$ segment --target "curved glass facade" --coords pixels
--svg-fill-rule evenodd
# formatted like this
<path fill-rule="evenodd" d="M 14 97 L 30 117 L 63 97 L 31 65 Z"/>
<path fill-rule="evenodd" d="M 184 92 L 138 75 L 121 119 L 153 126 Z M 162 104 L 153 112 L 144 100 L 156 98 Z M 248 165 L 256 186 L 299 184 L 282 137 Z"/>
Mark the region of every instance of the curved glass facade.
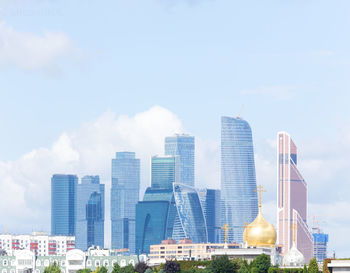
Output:
<path fill-rule="evenodd" d="M 172 238 L 178 241 L 182 239 L 189 238 L 195 243 L 202 243 L 208 241 L 207 228 L 205 219 L 203 211 L 199 197 L 197 191 L 193 188 L 187 185 L 179 184 L 174 183 L 173 186 L 175 202 L 178 214 L 176 216 Z"/>
<path fill-rule="evenodd" d="M 243 243 L 243 230 L 246 222 L 252 222 L 258 214 L 258 203 L 256 189 L 256 180 L 252 133 L 248 122 L 240 118 L 222 117 L 221 120 L 221 186 L 222 208 L 222 225 L 227 224 L 232 228 L 229 232 L 228 240 L 238 243 Z"/>

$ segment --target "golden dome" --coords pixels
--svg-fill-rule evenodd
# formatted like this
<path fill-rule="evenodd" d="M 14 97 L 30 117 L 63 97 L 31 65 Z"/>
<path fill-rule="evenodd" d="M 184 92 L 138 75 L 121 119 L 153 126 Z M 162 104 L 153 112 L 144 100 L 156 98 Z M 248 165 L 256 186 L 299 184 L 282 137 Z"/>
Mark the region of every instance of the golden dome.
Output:
<path fill-rule="evenodd" d="M 276 231 L 274 227 L 269 223 L 265 220 L 262 214 L 260 206 L 259 207 L 259 212 L 255 220 L 245 228 L 243 235 L 244 242 L 245 242 L 250 246 L 274 246 L 276 242 Z"/>

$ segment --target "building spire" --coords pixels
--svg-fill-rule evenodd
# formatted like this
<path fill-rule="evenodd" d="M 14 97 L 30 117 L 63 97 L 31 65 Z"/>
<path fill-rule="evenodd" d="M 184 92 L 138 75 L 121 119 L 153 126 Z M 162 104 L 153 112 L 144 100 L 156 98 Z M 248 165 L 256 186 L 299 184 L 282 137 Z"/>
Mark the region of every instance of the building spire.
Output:
<path fill-rule="evenodd" d="M 259 209 L 261 208 L 262 204 L 262 192 L 266 192 L 266 189 L 265 191 L 262 185 L 258 185 L 256 190 L 253 191 L 258 192 L 259 196 Z"/>

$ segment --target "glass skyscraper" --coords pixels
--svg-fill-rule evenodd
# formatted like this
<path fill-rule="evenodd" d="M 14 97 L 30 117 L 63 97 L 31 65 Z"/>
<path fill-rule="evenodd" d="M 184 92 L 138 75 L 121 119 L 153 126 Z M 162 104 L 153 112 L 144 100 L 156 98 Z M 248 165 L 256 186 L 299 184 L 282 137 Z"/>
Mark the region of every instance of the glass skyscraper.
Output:
<path fill-rule="evenodd" d="M 84 176 L 81 180 L 81 184 L 78 184 L 77 189 L 77 215 L 76 238 L 76 248 L 86 251 L 90 246 L 97 246 L 104 247 L 104 219 L 105 197 L 105 185 L 100 183 L 99 176 Z"/>
<path fill-rule="evenodd" d="M 143 201 L 139 202 L 136 207 L 136 254 L 149 253 L 150 245 L 162 243 L 161 241 L 168 238 L 172 238 L 175 218 L 177 213 L 173 191 L 172 189 L 147 188 Z"/>
<path fill-rule="evenodd" d="M 222 208 L 222 225 L 227 224 L 232 228 L 229 232 L 228 240 L 238 243 L 243 243 L 243 231 L 246 223 L 251 223 L 257 215 L 258 211 L 258 203 L 256 189 L 256 180 L 254 156 L 252 134 L 251 129 L 247 121 L 240 118 L 222 117 L 221 120 L 221 186 Z"/>
<path fill-rule="evenodd" d="M 177 212 L 175 219 L 172 238 L 177 241 L 187 238 L 191 239 L 195 243 L 206 243 L 208 240 L 207 227 L 202 207 L 197 191 L 192 187 L 182 184 L 173 183 L 173 187 L 174 195 Z"/>
<path fill-rule="evenodd" d="M 210 189 L 199 189 L 198 192 L 199 198 L 201 202 L 206 222 L 208 235 L 208 242 L 213 243 L 219 243 L 220 241 L 221 224 L 220 220 L 221 210 L 221 194 L 220 190 Z"/>
<path fill-rule="evenodd" d="M 140 178 L 140 160 L 135 157 L 135 152 L 116 152 L 116 159 L 112 159 L 112 176 L 111 199 L 111 217 L 112 231 L 111 236 L 112 240 L 111 245 L 113 249 L 129 249 L 131 254 L 135 252 L 135 229 L 136 205 L 139 200 Z"/>
<path fill-rule="evenodd" d="M 293 245 L 293 231 L 292 229 L 294 224 L 297 226 L 295 243 L 297 248 L 304 256 L 307 263 L 314 257 L 313 248 L 313 237 L 309 230 L 307 223 L 307 184 L 298 169 L 297 165 L 298 159 L 297 152 L 297 148 L 295 144 L 288 133 L 284 132 L 279 132 L 277 138 L 278 156 L 277 160 L 278 164 L 278 182 L 277 187 L 278 195 L 277 206 L 278 228 L 277 233 L 278 241 L 282 246 L 282 254 L 287 253 Z"/>
<path fill-rule="evenodd" d="M 194 187 L 195 177 L 195 138 L 192 136 L 184 134 L 181 135 L 177 134 L 176 135 L 165 138 L 165 155 L 179 156 L 180 166 L 180 183 L 190 186 Z"/>
<path fill-rule="evenodd" d="M 172 189 L 172 184 L 180 180 L 180 167 L 179 156 L 153 156 L 151 164 L 151 184 L 152 188 Z"/>
<path fill-rule="evenodd" d="M 75 175 L 70 175 L 56 174 L 52 176 L 51 183 L 51 235 L 57 235 L 74 236 L 76 231 L 76 219 L 77 197 L 77 191 L 78 177 Z"/>

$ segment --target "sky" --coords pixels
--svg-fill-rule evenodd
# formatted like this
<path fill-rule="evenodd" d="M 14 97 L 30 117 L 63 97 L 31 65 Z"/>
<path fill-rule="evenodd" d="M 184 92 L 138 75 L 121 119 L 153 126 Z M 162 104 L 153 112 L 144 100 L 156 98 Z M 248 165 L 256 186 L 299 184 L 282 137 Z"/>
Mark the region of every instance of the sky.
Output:
<path fill-rule="evenodd" d="M 149 160 L 152 155 L 163 153 L 164 137 L 176 133 L 190 133 L 196 137 L 196 187 L 220 188 L 220 116 L 240 116 L 250 123 L 253 133 L 258 184 L 262 184 L 268 190 L 263 199 L 265 217 L 272 223 L 276 223 L 276 136 L 278 131 L 287 131 L 298 147 L 298 167 L 308 184 L 309 226 L 313 225 L 313 215 L 319 219 L 320 226 L 330 237 L 328 254 L 349 258 L 350 194 L 349 162 L 350 146 L 350 70 L 349 1 L 295 0 L 238 1 L 226 0 L 85 0 L 0 0 L 0 233 L 6 228 L 12 233 L 26 233 L 36 230 L 50 231 L 50 179 L 53 173 L 74 173 L 80 175 L 99 175 L 109 190 L 111 161 L 117 151 L 127 150 L 134 151 L 141 160 L 141 199 L 144 190 L 150 183 Z M 106 210 L 106 245 L 109 245 L 110 233 L 109 212 Z M 107 190 L 107 209 L 110 196 Z"/>

